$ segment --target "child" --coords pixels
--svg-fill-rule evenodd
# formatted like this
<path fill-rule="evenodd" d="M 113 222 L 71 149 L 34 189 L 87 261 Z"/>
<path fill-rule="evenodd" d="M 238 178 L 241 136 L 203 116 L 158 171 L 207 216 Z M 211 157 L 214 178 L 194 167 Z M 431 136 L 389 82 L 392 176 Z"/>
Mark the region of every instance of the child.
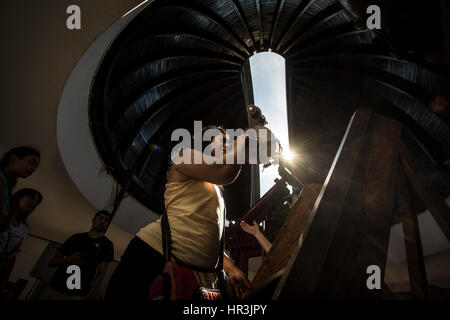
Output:
<path fill-rule="evenodd" d="M 27 234 L 28 230 L 26 220 L 30 213 L 33 212 L 42 200 L 42 196 L 40 192 L 33 189 L 21 189 L 14 194 L 11 198 L 11 209 L 10 213 L 6 219 L 6 230 L 0 233 L 0 293 L 2 292 L 8 280 L 15 263 L 15 259 L 24 238 Z"/>
<path fill-rule="evenodd" d="M 12 149 L 6 153 L 0 161 L 0 232 L 4 231 L 6 227 L 5 220 L 7 218 L 9 211 L 9 200 L 11 191 L 16 184 L 18 178 L 27 178 L 34 172 L 39 165 L 40 161 L 40 153 L 32 148 L 22 146 Z"/>

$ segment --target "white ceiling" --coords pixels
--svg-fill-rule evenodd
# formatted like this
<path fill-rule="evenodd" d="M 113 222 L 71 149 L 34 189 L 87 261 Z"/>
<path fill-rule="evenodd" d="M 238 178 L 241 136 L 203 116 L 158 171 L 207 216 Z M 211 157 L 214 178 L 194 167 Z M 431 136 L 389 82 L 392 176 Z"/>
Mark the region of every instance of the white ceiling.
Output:
<path fill-rule="evenodd" d="M 57 142 L 57 111 L 60 98 L 67 80 L 80 58 L 98 36 L 123 15 L 139 4 L 142 0 L 127 0 L 103 1 L 80 0 L 76 2 L 81 9 L 81 30 L 67 30 L 65 23 L 67 18 L 66 9 L 74 1 L 64 0 L 42 0 L 38 1 L 17 0 L 13 1 L 0 1 L 0 38 L 2 42 L 0 53 L 0 69 L 2 77 L 0 88 L 0 154 L 12 147 L 22 145 L 34 146 L 41 151 L 41 164 L 36 173 L 28 179 L 19 181 L 17 188 L 32 187 L 41 191 L 44 197 L 42 204 L 28 219 L 31 234 L 61 243 L 73 233 L 86 231 L 90 228 L 92 216 L 97 210 L 77 187 L 68 173 L 61 157 Z M 113 222 L 107 235 L 114 242 L 116 258 L 120 255 L 133 235 Z M 81 161 L 80 155 L 74 155 L 74 161 Z"/>
<path fill-rule="evenodd" d="M 77 63 L 66 83 L 60 99 L 57 115 L 57 137 L 60 154 L 69 175 L 80 191 L 93 206 L 99 210 L 103 209 L 112 210 L 114 201 L 117 184 L 113 178 L 107 174 L 96 149 L 89 125 L 88 109 L 91 85 L 102 59 L 108 50 L 112 42 L 135 16 L 151 2 L 147 1 L 141 5 L 120 18 L 96 38 Z M 114 222 L 130 233 L 135 234 L 144 226 L 153 221 L 160 216 L 142 205 L 131 197 L 127 197 L 122 202 L 114 218 Z"/>

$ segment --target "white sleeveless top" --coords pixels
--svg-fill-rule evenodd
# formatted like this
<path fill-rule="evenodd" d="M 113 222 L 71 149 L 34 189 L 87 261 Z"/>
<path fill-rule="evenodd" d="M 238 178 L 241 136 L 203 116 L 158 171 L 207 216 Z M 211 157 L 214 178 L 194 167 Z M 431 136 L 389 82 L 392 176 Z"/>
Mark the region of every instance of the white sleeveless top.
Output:
<path fill-rule="evenodd" d="M 220 191 L 217 186 L 208 182 L 191 179 L 183 182 L 171 182 L 166 184 L 166 190 L 164 194 L 166 209 L 171 230 L 172 244 L 172 254 L 178 259 L 187 264 L 203 268 L 210 268 L 215 267 L 218 261 L 217 256 L 219 252 L 224 222 L 224 214 L 225 206 Z M 138 237 L 162 254 L 161 217 L 158 220 L 142 228 L 137 234 Z"/>

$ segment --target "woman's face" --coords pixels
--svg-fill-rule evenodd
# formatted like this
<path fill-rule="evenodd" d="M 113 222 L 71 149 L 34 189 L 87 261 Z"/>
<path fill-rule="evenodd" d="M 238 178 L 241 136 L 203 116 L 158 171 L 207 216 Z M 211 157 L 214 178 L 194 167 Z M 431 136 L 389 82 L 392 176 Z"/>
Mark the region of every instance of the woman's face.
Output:
<path fill-rule="evenodd" d="M 39 156 L 35 155 L 27 155 L 26 157 L 20 158 L 16 156 L 14 156 L 13 161 L 13 165 L 18 176 L 22 178 L 26 178 L 33 174 L 34 172 L 37 168 L 39 166 L 40 160 Z"/>
<path fill-rule="evenodd" d="M 212 154 L 215 155 L 215 152 L 216 148 L 222 148 L 224 155 L 230 149 L 231 145 L 229 139 L 225 132 L 214 137 L 211 143 L 211 145 L 213 149 Z"/>

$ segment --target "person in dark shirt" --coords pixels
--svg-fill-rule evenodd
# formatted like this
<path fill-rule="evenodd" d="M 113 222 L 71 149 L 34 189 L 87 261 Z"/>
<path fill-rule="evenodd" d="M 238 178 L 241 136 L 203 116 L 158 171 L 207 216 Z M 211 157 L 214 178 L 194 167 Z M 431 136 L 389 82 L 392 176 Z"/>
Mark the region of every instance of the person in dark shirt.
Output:
<path fill-rule="evenodd" d="M 100 285 L 106 273 L 109 262 L 113 260 L 114 256 L 113 244 L 104 234 L 110 222 L 110 215 L 108 211 L 98 211 L 92 221 L 92 226 L 90 232 L 74 234 L 59 248 L 56 254 L 52 259 L 49 265 L 51 267 L 58 267 L 50 282 L 50 288 L 51 294 L 45 295 L 47 299 L 70 299 L 78 297 L 83 297 L 87 299 L 96 299 L 96 292 Z M 69 265 L 76 265 L 80 267 L 81 288 L 68 288 L 67 280 L 73 273 L 68 271 Z"/>

